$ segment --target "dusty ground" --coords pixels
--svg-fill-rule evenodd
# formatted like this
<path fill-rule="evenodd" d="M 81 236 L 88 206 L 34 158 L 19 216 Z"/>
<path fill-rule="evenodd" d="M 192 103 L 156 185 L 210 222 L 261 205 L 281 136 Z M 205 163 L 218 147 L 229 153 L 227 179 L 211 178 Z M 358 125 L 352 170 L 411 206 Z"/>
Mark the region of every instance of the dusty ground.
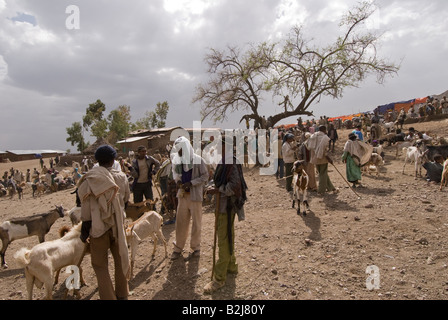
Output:
<path fill-rule="evenodd" d="M 188 261 L 181 259 L 173 262 L 164 256 L 163 246 L 159 246 L 155 259 L 151 261 L 152 242 L 147 239 L 140 244 L 134 279 L 130 281 L 131 300 L 311 300 L 319 299 L 332 300 L 443 300 L 448 299 L 448 223 L 446 207 L 448 190 L 439 191 L 437 186 L 429 185 L 422 179 L 414 179 L 412 166 L 408 167 L 404 176 L 401 172 L 403 157 L 395 159 L 394 149 L 386 149 L 386 164 L 379 177 L 365 175 L 362 181 L 366 188 L 355 189 L 363 199 L 358 199 L 334 168 L 329 167 L 331 180 L 340 190 L 340 194 L 321 197 L 311 192 L 311 212 L 306 217 L 297 215 L 284 188 L 284 181 L 279 181 L 273 176 L 259 176 L 256 169 L 247 170 L 245 176 L 249 186 L 249 201 L 246 205 L 246 222 L 236 222 L 236 251 L 240 274 L 228 277 L 227 286 L 211 296 L 203 295 L 203 288 L 211 278 L 214 215 L 212 206 L 204 205 L 202 252 L 201 258 Z M 30 190 L 26 190 L 24 200 L 0 198 L 0 222 L 10 218 L 44 212 L 60 203 L 69 210 L 75 202 L 70 189 L 32 199 Z M 0 271 L 0 299 L 13 300 L 25 300 L 26 296 L 24 272 L 16 264 L 12 255 L 23 246 L 30 248 L 38 243 L 37 237 L 14 241 L 5 255 L 10 268 Z M 99 299 L 89 256 L 82 262 L 88 286 L 81 288 L 81 298 L 87 300 Z M 412 125 L 417 129 L 447 136 L 448 120 Z M 373 265 L 379 268 L 379 289 L 368 290 L 366 268 Z M 337 168 L 345 177 L 345 167 L 340 158 L 348 131 L 341 131 L 335 154 Z M 0 173 L 13 166 L 25 171 L 39 165 L 37 160 L 17 163 L 0 164 Z M 70 224 L 69 217 L 57 220 L 47 236 L 47 240 L 56 239 L 59 227 Z M 169 256 L 175 235 L 173 224 L 162 227 L 169 244 Z M 54 299 L 61 299 L 65 289 L 64 280 L 69 274 L 61 274 L 60 282 L 55 288 Z M 43 297 L 43 290 L 34 289 L 34 299 Z"/>

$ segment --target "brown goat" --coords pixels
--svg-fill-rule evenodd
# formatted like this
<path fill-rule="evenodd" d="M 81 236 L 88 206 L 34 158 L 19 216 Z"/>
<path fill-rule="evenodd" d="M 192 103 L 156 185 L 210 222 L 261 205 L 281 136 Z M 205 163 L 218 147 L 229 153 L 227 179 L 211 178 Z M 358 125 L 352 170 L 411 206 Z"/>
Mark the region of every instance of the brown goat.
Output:
<path fill-rule="evenodd" d="M 154 201 L 149 199 L 138 203 L 128 203 L 128 204 L 125 210 L 126 214 L 126 218 L 128 218 L 132 220 L 132 221 L 136 221 L 138 219 L 146 212 L 153 210 L 153 208 L 158 201 L 160 199 L 156 198 Z"/>

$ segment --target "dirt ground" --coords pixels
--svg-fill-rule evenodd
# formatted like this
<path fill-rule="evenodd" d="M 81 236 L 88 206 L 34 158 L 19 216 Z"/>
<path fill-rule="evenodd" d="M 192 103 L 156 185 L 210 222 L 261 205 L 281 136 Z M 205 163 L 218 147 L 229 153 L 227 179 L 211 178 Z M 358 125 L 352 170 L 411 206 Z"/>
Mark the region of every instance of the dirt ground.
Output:
<path fill-rule="evenodd" d="M 164 254 L 163 246 L 160 242 L 155 258 L 151 259 L 152 241 L 146 238 L 140 244 L 133 278 L 130 282 L 130 300 L 441 300 L 448 299 L 448 249 L 447 188 L 440 192 L 437 185 L 430 185 L 422 178 L 414 179 L 413 166 L 408 166 L 404 176 L 401 172 L 404 159 L 402 153 L 396 160 L 394 148 L 387 148 L 384 166 L 379 177 L 372 175 L 364 175 L 362 181 L 365 187 L 355 189 L 361 199 L 353 192 L 335 169 L 330 166 L 330 179 L 341 191 L 335 195 L 318 196 L 315 192 L 310 194 L 311 211 L 307 216 L 297 215 L 284 188 L 285 182 L 272 176 L 260 176 L 256 167 L 244 172 L 249 187 L 245 221 L 235 223 L 236 253 L 239 269 L 238 276 L 229 276 L 226 286 L 212 295 L 203 295 L 203 288 L 210 281 L 213 250 L 214 209 L 212 205 L 204 205 L 201 258 L 186 261 L 182 259 L 170 261 L 175 233 L 175 224 L 163 226 L 163 233 L 168 242 L 168 259 Z M 60 203 L 68 210 L 76 204 L 72 189 L 32 198 L 29 188 L 22 199 L 4 197 L 0 198 L 0 221 L 45 212 Z M 18 267 L 12 255 L 22 247 L 30 248 L 38 243 L 37 237 L 33 237 L 12 242 L 5 254 L 9 269 L 0 270 L 0 300 L 26 300 L 24 270 Z M 87 286 L 80 288 L 81 300 L 95 300 L 99 298 L 94 274 L 88 256 L 82 262 Z M 447 137 L 448 120 L 413 124 L 416 129 Z M 349 130 L 340 130 L 334 158 L 336 167 L 345 176 L 345 166 L 340 159 Z M 0 173 L 12 167 L 25 171 L 39 165 L 37 160 L 0 164 Z M 57 239 L 59 227 L 72 224 L 67 216 L 55 222 L 45 240 Z M 365 270 L 371 266 L 376 266 L 379 277 L 373 283 L 379 288 L 368 290 L 367 281 L 370 276 Z M 54 287 L 54 299 L 62 299 L 65 289 L 64 279 L 69 275 L 62 272 L 59 284 Z M 45 291 L 34 288 L 34 299 L 41 299 Z"/>

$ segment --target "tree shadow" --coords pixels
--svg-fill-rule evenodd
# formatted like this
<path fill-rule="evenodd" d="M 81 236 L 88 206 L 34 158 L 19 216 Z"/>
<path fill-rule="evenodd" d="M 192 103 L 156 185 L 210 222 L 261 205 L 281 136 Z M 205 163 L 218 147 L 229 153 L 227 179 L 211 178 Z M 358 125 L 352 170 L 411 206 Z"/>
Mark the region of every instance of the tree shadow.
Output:
<path fill-rule="evenodd" d="M 371 195 L 384 197 L 388 197 L 396 191 L 395 189 L 387 188 L 375 188 L 366 187 L 362 188 L 357 188 L 355 189 L 357 193 L 367 195 Z"/>

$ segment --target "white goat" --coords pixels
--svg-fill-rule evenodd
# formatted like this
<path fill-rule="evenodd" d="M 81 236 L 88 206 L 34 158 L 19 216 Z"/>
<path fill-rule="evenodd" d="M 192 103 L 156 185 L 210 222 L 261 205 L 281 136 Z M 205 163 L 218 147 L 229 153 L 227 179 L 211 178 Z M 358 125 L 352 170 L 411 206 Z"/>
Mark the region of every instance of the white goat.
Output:
<path fill-rule="evenodd" d="M 384 166 L 384 161 L 382 157 L 378 154 L 373 152 L 368 162 L 363 168 L 364 172 L 371 173 L 371 169 L 374 169 L 372 170 L 376 171 L 376 175 L 379 176 L 379 171 L 380 167 Z"/>
<path fill-rule="evenodd" d="M 405 161 L 403 167 L 402 174 L 404 174 L 406 165 L 408 161 L 412 164 L 413 162 L 415 165 L 415 179 L 417 179 L 418 174 L 421 178 L 422 174 L 421 173 L 422 169 L 423 157 L 424 155 L 422 151 L 417 147 L 410 147 L 406 148 L 403 148 L 403 152 L 405 155 Z"/>
<path fill-rule="evenodd" d="M 443 166 L 443 170 L 441 180 L 441 182 L 440 190 L 441 192 L 444 185 L 446 187 L 448 183 L 448 158 L 446 161 L 445 159 Z"/>
<path fill-rule="evenodd" d="M 133 276 L 133 269 L 135 257 L 139 242 L 146 238 L 146 237 L 151 236 L 153 240 L 154 244 L 152 255 L 153 258 L 155 255 L 157 244 L 157 240 L 160 239 L 163 241 L 165 249 L 165 258 L 167 255 L 167 243 L 162 233 L 163 217 L 154 211 L 150 211 L 145 213 L 138 219 L 126 227 L 125 232 L 127 240 L 128 246 L 130 246 L 131 256 L 131 279 Z"/>
<path fill-rule="evenodd" d="M 399 153 L 399 150 L 403 150 L 404 148 L 408 148 L 414 146 L 415 142 L 415 140 L 410 140 L 412 141 L 398 142 L 395 146 L 396 150 L 396 154 L 395 158 L 397 158 Z"/>
<path fill-rule="evenodd" d="M 32 293 L 34 285 L 39 288 L 45 285 L 46 299 L 51 300 L 55 274 L 59 270 L 64 267 L 71 265 L 79 265 L 81 260 L 85 253 L 86 244 L 80 240 L 81 228 L 81 223 L 74 227 L 67 233 L 62 238 L 42 243 L 35 246 L 31 249 L 23 248 L 16 252 L 14 257 L 19 265 L 25 268 L 26 284 L 28 295 L 28 299 L 32 301 Z M 80 267 L 81 283 L 83 283 L 82 276 L 82 271 Z"/>
<path fill-rule="evenodd" d="M 388 123 L 383 123 L 382 126 L 386 129 L 387 133 L 391 133 L 390 132 L 395 126 L 395 122 L 390 122 Z"/>

